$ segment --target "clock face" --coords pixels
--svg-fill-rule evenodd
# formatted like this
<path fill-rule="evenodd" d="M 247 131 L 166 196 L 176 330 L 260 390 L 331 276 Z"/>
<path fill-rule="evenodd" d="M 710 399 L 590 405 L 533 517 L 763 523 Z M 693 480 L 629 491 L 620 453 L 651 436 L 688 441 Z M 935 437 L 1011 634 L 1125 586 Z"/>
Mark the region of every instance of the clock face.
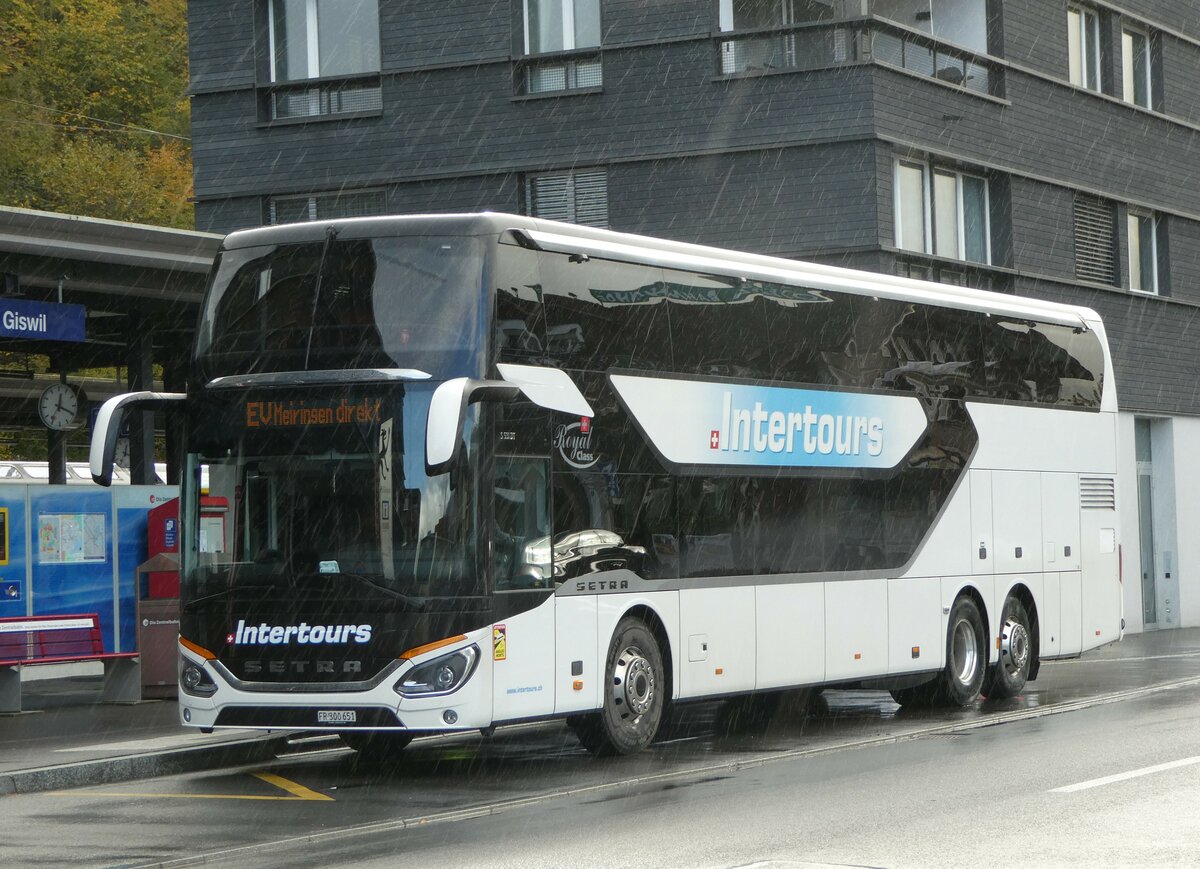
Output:
<path fill-rule="evenodd" d="M 79 408 L 79 398 L 77 392 L 67 384 L 60 383 L 51 385 L 45 389 L 40 398 L 38 408 L 41 420 L 49 428 L 55 430 L 65 430 L 71 428 L 77 419 Z"/>
<path fill-rule="evenodd" d="M 114 462 L 119 468 L 129 470 L 130 446 L 130 442 L 128 438 L 119 438 L 116 443 L 114 454 Z"/>

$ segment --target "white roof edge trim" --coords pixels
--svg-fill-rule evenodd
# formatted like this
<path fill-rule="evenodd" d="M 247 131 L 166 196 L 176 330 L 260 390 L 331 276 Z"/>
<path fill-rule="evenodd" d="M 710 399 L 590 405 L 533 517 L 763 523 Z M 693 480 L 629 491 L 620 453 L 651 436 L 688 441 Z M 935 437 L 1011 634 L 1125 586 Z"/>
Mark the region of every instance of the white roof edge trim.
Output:
<path fill-rule="evenodd" d="M 875 295 L 903 301 L 917 301 L 944 307 L 1029 317 L 1060 325 L 1087 328 L 1088 313 L 1098 320 L 1098 315 L 1078 307 L 1016 296 L 894 277 L 877 273 L 847 269 L 780 258 L 695 246 L 693 251 L 673 250 L 620 241 L 523 229 L 544 250 L 561 253 L 581 253 L 671 268 L 681 268 L 733 276 L 756 277 L 802 284 L 808 288 L 845 292 L 861 296 Z"/>

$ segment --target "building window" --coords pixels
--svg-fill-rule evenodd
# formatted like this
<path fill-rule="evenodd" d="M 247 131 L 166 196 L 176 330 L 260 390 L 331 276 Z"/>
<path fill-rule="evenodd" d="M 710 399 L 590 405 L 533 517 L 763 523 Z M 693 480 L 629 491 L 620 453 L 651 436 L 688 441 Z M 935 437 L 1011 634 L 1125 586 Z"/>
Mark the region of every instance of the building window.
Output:
<path fill-rule="evenodd" d="M 869 8 L 872 15 L 885 20 L 875 23 L 869 51 L 872 59 L 981 94 L 1003 96 L 998 70 L 985 61 L 989 43 L 987 0 L 871 0 Z M 900 28 L 884 22 L 895 22 Z"/>
<path fill-rule="evenodd" d="M 274 119 L 366 112 L 376 113 L 381 110 L 381 93 L 378 75 L 380 64 L 378 0 L 268 0 L 267 30 L 269 43 L 269 80 L 275 86 L 270 90 L 267 117 Z M 330 79 L 359 79 L 355 81 L 327 81 Z"/>
<path fill-rule="evenodd" d="M 936 166 L 921 161 L 901 160 L 896 163 L 896 239 L 898 248 L 944 257 L 987 264 L 991 262 L 988 182 L 984 177 Z"/>
<path fill-rule="evenodd" d="M 599 48 L 601 40 L 600 11 L 599 0 L 524 0 L 524 50 L 526 55 L 539 55 Z M 596 88 L 602 85 L 601 59 L 597 56 L 529 62 L 523 65 L 523 86 L 526 93 L 535 93 Z"/>
<path fill-rule="evenodd" d="M 1127 102 L 1152 109 L 1151 42 L 1148 34 L 1140 30 L 1124 28 L 1122 34 L 1123 99 Z"/>
<path fill-rule="evenodd" d="M 271 44 L 271 81 L 280 82 L 316 78 L 341 77 L 380 71 L 378 12 L 377 0 L 271 0 L 269 7 L 269 29 Z"/>
<path fill-rule="evenodd" d="M 265 204 L 264 222 L 271 225 L 285 223 L 378 215 L 386 213 L 386 198 L 383 191 L 374 190 L 290 196 L 267 197 Z"/>
<path fill-rule="evenodd" d="M 1077 195 L 1074 200 L 1073 216 L 1075 251 L 1075 275 L 1081 279 L 1110 285 L 1116 283 L 1116 260 L 1114 243 L 1115 209 L 1111 201 L 1089 196 Z"/>
<path fill-rule="evenodd" d="M 527 176 L 525 191 L 527 212 L 531 216 L 605 228 L 608 226 L 607 175 L 606 169 L 548 173 Z"/>
<path fill-rule="evenodd" d="M 1098 14 L 1093 10 L 1083 7 L 1070 6 L 1067 12 L 1068 28 L 1069 79 L 1072 84 L 1095 91 L 1101 91 L 1101 55 L 1100 22 Z"/>
<path fill-rule="evenodd" d="M 986 54 L 988 50 L 987 0 L 897 0 L 873 0 L 870 7 L 872 14 L 898 23 L 912 29 L 924 32 L 938 40 L 955 44 L 979 54 Z"/>
<path fill-rule="evenodd" d="M 856 31 L 842 28 L 797 29 L 797 25 L 833 20 L 843 16 L 838 4 L 823 0 L 720 0 L 718 11 L 718 25 L 721 32 L 780 30 L 785 32 L 761 33 L 720 41 L 720 74 L 731 74 L 817 66 L 851 60 L 855 52 Z"/>
<path fill-rule="evenodd" d="M 1130 208 L 1127 215 L 1129 277 L 1130 290 L 1154 294 L 1158 294 L 1157 243 L 1157 220 L 1153 213 Z"/>

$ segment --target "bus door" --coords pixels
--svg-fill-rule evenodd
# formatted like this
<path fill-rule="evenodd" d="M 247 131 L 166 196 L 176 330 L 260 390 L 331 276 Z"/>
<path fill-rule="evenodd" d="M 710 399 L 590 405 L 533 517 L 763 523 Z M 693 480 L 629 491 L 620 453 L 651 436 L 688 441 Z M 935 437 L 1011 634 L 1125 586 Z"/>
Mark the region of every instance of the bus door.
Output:
<path fill-rule="evenodd" d="M 550 462 L 548 451 L 549 413 L 524 400 L 487 406 L 492 423 L 488 435 L 492 440 L 492 528 L 490 554 L 493 595 L 493 660 L 494 720 L 501 721 L 547 714 L 554 710 L 555 615 L 551 533 Z"/>

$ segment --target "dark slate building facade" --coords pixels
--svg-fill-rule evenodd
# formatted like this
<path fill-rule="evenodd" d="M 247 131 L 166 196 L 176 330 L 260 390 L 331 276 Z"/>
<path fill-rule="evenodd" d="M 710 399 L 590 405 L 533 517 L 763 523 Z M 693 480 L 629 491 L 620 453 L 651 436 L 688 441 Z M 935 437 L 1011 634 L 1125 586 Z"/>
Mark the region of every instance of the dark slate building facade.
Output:
<path fill-rule="evenodd" d="M 912 276 L 1091 306 L 1104 316 L 1119 378 L 1125 613 L 1129 630 L 1200 624 L 1200 537 L 1187 532 L 1200 521 L 1200 317 L 1200 23 L 1193 0 L 455 0 L 440 3 L 388 0 L 190 0 L 193 135 L 198 229 L 221 232 L 268 223 L 364 214 L 481 210 L 517 211 L 681 240 Z"/>

